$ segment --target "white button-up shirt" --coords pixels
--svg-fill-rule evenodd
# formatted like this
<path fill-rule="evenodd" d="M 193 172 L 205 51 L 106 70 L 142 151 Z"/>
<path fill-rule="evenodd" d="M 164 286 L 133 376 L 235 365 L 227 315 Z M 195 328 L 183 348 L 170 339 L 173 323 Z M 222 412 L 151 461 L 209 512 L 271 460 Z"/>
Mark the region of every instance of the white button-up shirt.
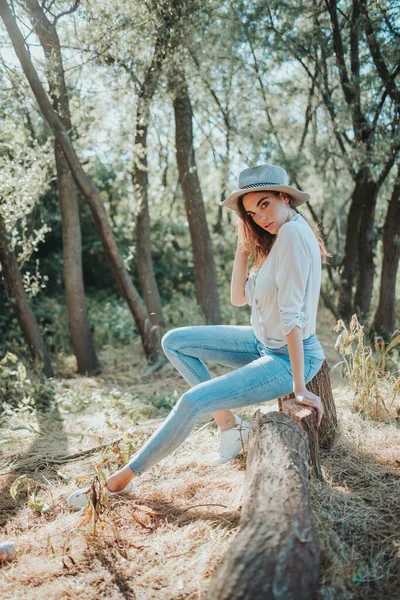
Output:
<path fill-rule="evenodd" d="M 251 322 L 255 335 L 265 346 L 274 349 L 286 345 L 287 341 L 285 336 L 297 325 L 301 328 L 303 340 L 316 332 L 316 318 L 321 285 L 321 258 L 319 244 L 311 227 L 301 214 L 295 213 L 288 222 L 284 223 L 278 230 L 276 239 L 270 252 L 259 268 L 252 270 L 245 284 L 245 293 L 247 301 L 251 308 Z"/>

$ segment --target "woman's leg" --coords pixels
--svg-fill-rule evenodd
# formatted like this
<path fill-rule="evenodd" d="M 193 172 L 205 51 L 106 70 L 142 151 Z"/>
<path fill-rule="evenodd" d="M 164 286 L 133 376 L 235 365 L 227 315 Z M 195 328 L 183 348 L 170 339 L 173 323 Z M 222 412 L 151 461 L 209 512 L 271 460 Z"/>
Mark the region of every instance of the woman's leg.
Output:
<path fill-rule="evenodd" d="M 261 348 L 257 343 L 258 358 L 242 367 L 225 375 L 201 383 L 184 393 L 167 418 L 123 469 L 108 479 L 107 484 L 110 490 L 118 490 L 126 486 L 133 477 L 144 472 L 176 449 L 189 435 L 198 418 L 202 415 L 227 409 L 234 409 L 272 400 L 293 392 L 293 378 L 287 346 L 275 351 Z M 317 374 L 325 359 L 322 347 L 317 337 L 314 335 L 304 341 L 304 363 L 305 383 L 309 382 Z"/>
<path fill-rule="evenodd" d="M 255 336 L 251 326 L 206 325 L 204 326 L 195 326 L 183 327 L 171 330 L 164 335 L 161 343 L 166 356 L 188 383 L 191 387 L 208 380 L 213 379 L 203 361 L 205 360 L 237 368 L 245 365 L 259 357 Z"/>
<path fill-rule="evenodd" d="M 212 412 L 243 407 L 278 398 L 293 391 L 293 382 L 290 361 L 286 347 L 277 351 L 260 350 L 258 358 L 242 367 L 223 376 L 200 383 L 183 394 L 167 418 L 145 443 L 140 450 L 133 455 L 127 465 L 107 479 L 107 489 L 112 492 L 123 490 L 135 476 L 140 475 L 176 449 L 188 436 L 199 417 Z M 304 341 L 305 358 L 304 362 L 305 382 L 308 383 L 316 374 L 322 366 L 325 354 L 315 336 Z M 90 488 L 73 493 L 68 500 L 71 506 L 80 507 L 75 498 L 70 500 L 71 496 L 89 496 Z M 315 343 L 309 345 L 313 338 Z"/>
<path fill-rule="evenodd" d="M 287 357 L 268 352 L 256 360 L 236 370 L 222 376 L 201 383 L 184 393 L 167 418 L 145 443 L 139 451 L 132 456 L 130 462 L 120 471 L 108 479 L 107 486 L 112 490 L 122 489 L 133 477 L 143 473 L 171 453 L 187 438 L 199 417 L 219 410 L 239 408 L 271 400 L 289 393 L 293 391 L 293 382 L 291 369 Z M 306 384 L 315 374 L 310 367 L 309 357 L 305 365 L 307 369 Z M 315 369 L 319 368 L 323 362 L 315 358 Z"/>
<path fill-rule="evenodd" d="M 259 358 L 255 336 L 251 326 L 227 326 L 221 325 L 211 326 L 207 325 L 177 328 L 168 332 L 162 339 L 162 346 L 166 356 L 188 383 L 192 387 L 202 382 L 213 379 L 203 361 L 208 361 L 238 368 L 247 364 Z M 229 429 L 235 425 L 234 414 L 229 410 L 222 410 L 211 413 L 217 424 L 221 430 Z"/>

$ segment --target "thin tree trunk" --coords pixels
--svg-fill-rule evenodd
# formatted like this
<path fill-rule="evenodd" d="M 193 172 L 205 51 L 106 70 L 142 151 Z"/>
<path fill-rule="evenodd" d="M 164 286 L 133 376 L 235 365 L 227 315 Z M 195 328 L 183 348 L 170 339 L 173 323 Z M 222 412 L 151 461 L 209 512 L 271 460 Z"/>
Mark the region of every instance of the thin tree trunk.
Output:
<path fill-rule="evenodd" d="M 159 356 L 160 340 L 157 330 L 153 329 L 139 295 L 131 280 L 118 249 L 113 234 L 105 209 L 97 189 L 85 172 L 76 154 L 70 138 L 60 118 L 53 108 L 42 86 L 26 49 L 23 37 L 10 10 L 6 0 L 0 0 L 0 13 L 22 67 L 46 121 L 52 130 L 66 157 L 72 174 L 80 190 L 86 198 L 92 213 L 94 224 L 115 278 L 123 296 L 127 303 L 136 321 L 143 344 L 146 356 L 150 362 L 154 362 Z"/>
<path fill-rule="evenodd" d="M 372 330 L 389 341 L 391 335 L 396 328 L 395 317 L 395 298 L 396 280 L 400 257 L 400 166 L 397 176 L 389 204 L 383 229 L 383 253 L 380 286 L 379 300 L 372 326 Z"/>
<path fill-rule="evenodd" d="M 83 279 L 82 256 L 82 247 L 78 200 L 76 185 L 65 157 L 57 141 L 55 147 L 58 194 L 62 219 L 63 251 L 63 263 L 65 288 L 69 327 L 73 350 L 77 360 L 79 374 L 100 372 L 100 364 L 96 355 L 88 320 Z M 68 96 L 65 80 L 60 44 L 56 28 L 48 19 L 43 10 L 35 0 L 23 0 L 32 24 L 35 29 L 45 53 L 47 64 L 47 73 L 54 110 L 58 112 L 67 131 L 71 131 L 72 127 Z"/>
<path fill-rule="evenodd" d="M 365 199 L 365 195 L 368 191 L 368 185 L 369 173 L 367 168 L 363 167 L 357 174 L 355 180 L 355 186 L 353 190 L 350 208 L 347 219 L 345 249 L 342 264 L 341 278 L 339 292 L 338 310 L 341 316 L 345 321 L 349 321 L 351 317 L 353 309 L 353 288 L 357 266 L 357 253 L 360 225 L 362 218 L 362 213 Z"/>
<path fill-rule="evenodd" d="M 53 371 L 46 347 L 36 320 L 29 304 L 23 284 L 19 268 L 15 254 L 9 247 L 8 236 L 4 222 L 0 214 L 0 259 L 5 287 L 6 293 L 22 331 L 27 344 L 33 359 L 43 363 L 43 372 L 46 377 L 53 377 Z"/>
<path fill-rule="evenodd" d="M 221 169 L 221 192 L 220 197 L 221 203 L 226 197 L 226 182 L 229 175 L 230 153 L 231 129 L 230 121 L 228 115 L 224 114 L 225 123 L 227 131 L 226 134 L 226 151 Z M 223 206 L 219 204 L 218 209 L 217 221 L 216 222 L 213 229 L 214 233 L 218 234 L 222 234 L 223 226 L 223 216 L 229 212 L 227 211 L 224 212 Z"/>
<path fill-rule="evenodd" d="M 74 353 L 77 359 L 78 373 L 99 373 L 101 369 L 94 346 L 88 318 L 83 279 L 82 256 L 82 246 L 77 189 L 64 155 L 58 143 L 55 143 L 55 148 L 58 192 L 62 219 L 63 247 L 63 263 L 65 290 L 70 334 Z"/>
<path fill-rule="evenodd" d="M 150 319 L 153 325 L 159 328 L 161 338 L 165 329 L 165 325 L 160 296 L 157 283 L 154 272 L 151 251 L 150 226 L 150 221 L 148 201 L 148 182 L 146 150 L 146 144 L 147 126 L 142 125 L 141 129 L 143 133 L 135 135 L 135 148 L 139 148 L 139 138 L 142 138 L 142 149 L 143 153 L 140 164 L 137 156 L 135 160 L 132 177 L 135 191 L 135 195 L 138 201 L 138 207 L 136 215 L 136 238 L 137 260 L 139 280 L 142 293 Z"/>
<path fill-rule="evenodd" d="M 147 150 L 147 138 L 150 104 L 155 92 L 166 52 L 166 46 L 162 35 L 159 35 L 156 42 L 153 59 L 138 94 L 138 102 L 136 118 L 135 147 L 135 154 L 133 172 L 132 176 L 135 196 L 138 200 L 138 207 L 136 219 L 136 238 L 138 273 L 141 289 L 150 319 L 154 326 L 159 327 L 161 338 L 165 329 L 161 300 L 154 272 L 151 253 L 150 222 L 148 200 L 148 173 Z"/>
<path fill-rule="evenodd" d="M 198 176 L 193 145 L 192 109 L 186 82 L 183 75 L 172 77 L 171 81 L 174 98 L 174 106 L 176 133 L 176 152 L 180 183 L 182 190 L 192 243 L 193 252 L 196 298 L 206 318 L 207 324 L 216 324 L 221 323 L 221 317 L 218 296 L 215 265 L 200 184 Z"/>
<path fill-rule="evenodd" d="M 366 321 L 370 306 L 373 288 L 373 284 L 375 271 L 374 260 L 374 242 L 373 231 L 375 210 L 378 192 L 378 186 L 371 178 L 365 183 L 364 192 L 364 204 L 361 217 L 358 238 L 358 272 L 357 285 L 354 298 L 354 307 L 353 312 L 357 314 L 360 321 Z"/>

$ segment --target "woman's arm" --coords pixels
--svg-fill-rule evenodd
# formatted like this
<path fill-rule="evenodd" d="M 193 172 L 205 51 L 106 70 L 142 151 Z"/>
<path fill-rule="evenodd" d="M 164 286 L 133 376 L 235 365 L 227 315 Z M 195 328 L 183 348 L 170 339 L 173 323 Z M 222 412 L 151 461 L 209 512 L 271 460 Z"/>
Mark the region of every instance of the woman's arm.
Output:
<path fill-rule="evenodd" d="M 299 326 L 295 326 L 287 336 L 286 336 L 290 360 L 291 362 L 293 378 L 294 393 L 302 394 L 306 388 L 304 374 L 304 352 L 302 336 L 302 332 Z"/>
<path fill-rule="evenodd" d="M 286 336 L 293 377 L 293 390 L 297 402 L 315 408 L 317 415 L 318 427 L 323 416 L 323 410 L 321 399 L 306 388 L 304 373 L 304 350 L 302 336 L 302 329 L 305 325 L 304 300 L 311 259 L 309 249 L 301 233 L 296 226 L 286 223 L 280 231 L 278 238 L 278 264 L 276 278 L 278 290 L 278 302 L 282 333 Z"/>
<path fill-rule="evenodd" d="M 295 326 L 286 336 L 293 377 L 293 390 L 296 397 L 296 401 L 307 406 L 315 408 L 317 415 L 317 425 L 319 426 L 324 413 L 320 397 L 307 390 L 304 375 L 304 352 L 302 336 L 302 332 L 299 326 Z"/>
<path fill-rule="evenodd" d="M 231 281 L 231 303 L 235 306 L 242 306 L 248 303 L 245 294 L 245 285 L 248 275 L 248 253 L 241 248 L 240 240 L 238 240 L 235 256 Z"/>

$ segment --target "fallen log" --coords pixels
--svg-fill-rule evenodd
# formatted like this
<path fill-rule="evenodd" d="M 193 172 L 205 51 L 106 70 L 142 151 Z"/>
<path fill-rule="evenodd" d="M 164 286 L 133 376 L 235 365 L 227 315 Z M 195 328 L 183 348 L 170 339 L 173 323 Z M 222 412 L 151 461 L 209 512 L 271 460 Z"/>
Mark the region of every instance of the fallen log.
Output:
<path fill-rule="evenodd" d="M 307 389 L 320 397 L 324 410 L 324 414 L 318 432 L 318 436 L 316 439 L 314 432 L 308 430 L 308 424 L 305 424 L 306 429 L 309 434 L 311 455 L 313 456 L 313 446 L 328 448 L 332 447 L 335 439 L 337 428 L 337 414 L 331 385 L 329 368 L 326 359 L 321 368 L 316 375 L 306 386 Z M 294 394 L 292 393 L 278 399 L 279 410 L 285 412 L 300 422 L 302 420 L 296 417 L 296 406 L 300 406 L 294 400 Z"/>
<path fill-rule="evenodd" d="M 308 486 L 310 457 L 307 434 L 296 421 L 283 412 L 269 412 L 265 415 L 260 408 L 252 418 L 249 438 L 244 497 L 240 522 L 241 528 L 219 567 L 208 591 L 208 600 L 311 600 L 316 590 L 319 563 L 317 543 L 310 505 Z"/>

